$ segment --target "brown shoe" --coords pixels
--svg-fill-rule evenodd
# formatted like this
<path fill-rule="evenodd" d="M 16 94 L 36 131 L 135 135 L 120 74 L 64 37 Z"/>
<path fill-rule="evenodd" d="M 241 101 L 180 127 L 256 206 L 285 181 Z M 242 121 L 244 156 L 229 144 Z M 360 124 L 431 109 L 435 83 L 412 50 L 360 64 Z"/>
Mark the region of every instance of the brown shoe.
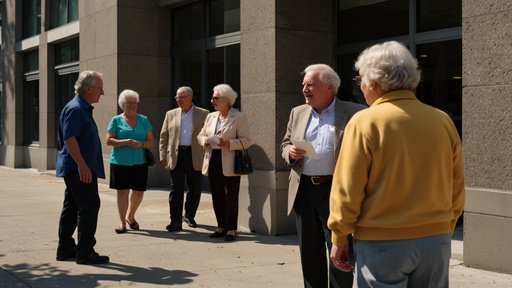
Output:
<path fill-rule="evenodd" d="M 115 232 L 118 234 L 122 234 L 127 232 L 127 231 L 126 227 L 124 227 L 121 225 L 119 225 L 119 226 L 115 228 Z"/>
<path fill-rule="evenodd" d="M 138 230 L 140 229 L 139 224 L 135 219 L 130 223 L 131 222 L 127 219 L 126 218 L 126 222 L 132 230 Z"/>

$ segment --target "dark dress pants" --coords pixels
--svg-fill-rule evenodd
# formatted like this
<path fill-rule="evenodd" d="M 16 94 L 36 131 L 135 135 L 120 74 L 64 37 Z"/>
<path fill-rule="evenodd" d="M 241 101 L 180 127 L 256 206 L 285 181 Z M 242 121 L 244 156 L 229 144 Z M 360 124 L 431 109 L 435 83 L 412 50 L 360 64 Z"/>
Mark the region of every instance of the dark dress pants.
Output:
<path fill-rule="evenodd" d="M 98 185 L 97 178 L 94 174 L 92 182 L 88 184 L 80 181 L 78 171 L 71 171 L 64 178 L 66 186 L 62 211 L 61 213 L 58 232 L 59 236 L 58 251 L 68 252 L 74 250 L 75 243 L 72 237 L 76 228 L 78 242 L 76 246 L 77 252 L 77 258 L 83 258 L 88 256 L 94 251 L 94 247 L 96 243 L 95 234 L 97 226 L 97 222 L 100 205 L 100 200 L 98 192 Z"/>
<path fill-rule="evenodd" d="M 222 164 L 222 157 L 220 149 L 214 149 L 209 163 L 208 177 L 210 185 L 214 210 L 219 228 L 223 228 L 226 230 L 237 230 L 239 202 L 240 176 L 232 176 L 228 177 L 223 175 Z"/>
<path fill-rule="evenodd" d="M 329 215 L 329 199 L 331 184 L 330 182 L 317 185 L 312 184 L 307 178 L 302 176 L 294 205 L 294 210 L 296 217 L 297 232 L 299 240 L 301 260 L 304 282 L 304 286 L 317 288 L 332 287 L 348 288 L 352 287 L 353 275 L 351 272 L 344 272 L 335 268 L 330 258 L 330 253 L 332 245 L 331 238 L 331 233 L 327 226 L 327 222 Z"/>
<path fill-rule="evenodd" d="M 180 147 L 178 153 L 176 168 L 170 171 L 170 189 L 169 200 L 170 216 L 171 222 L 181 223 L 183 215 L 184 190 L 185 180 L 186 180 L 188 188 L 185 205 L 185 216 L 189 219 L 194 219 L 200 202 L 202 175 L 200 171 L 194 170 L 192 160 L 191 147 L 186 148 Z"/>

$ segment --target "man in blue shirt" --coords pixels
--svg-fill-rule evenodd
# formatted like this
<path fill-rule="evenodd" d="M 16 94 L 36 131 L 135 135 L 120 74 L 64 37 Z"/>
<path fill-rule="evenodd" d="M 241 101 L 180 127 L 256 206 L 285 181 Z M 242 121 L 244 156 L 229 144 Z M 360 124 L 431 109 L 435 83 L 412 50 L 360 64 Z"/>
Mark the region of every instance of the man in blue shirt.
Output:
<path fill-rule="evenodd" d="M 109 262 L 109 257 L 100 255 L 93 250 L 96 242 L 95 235 L 100 204 L 97 178 L 105 178 L 100 140 L 97 127 L 92 115 L 93 103 L 97 103 L 104 93 L 103 88 L 102 74 L 94 71 L 83 71 L 74 85 L 76 95 L 63 109 L 60 115 L 58 133 L 58 150 L 56 162 L 56 173 L 58 177 L 63 177 L 66 185 L 65 196 L 59 224 L 59 239 L 56 260 L 61 261 L 76 259 L 76 264 L 101 264 Z M 77 228 L 77 243 L 76 245 L 72 235 Z"/>

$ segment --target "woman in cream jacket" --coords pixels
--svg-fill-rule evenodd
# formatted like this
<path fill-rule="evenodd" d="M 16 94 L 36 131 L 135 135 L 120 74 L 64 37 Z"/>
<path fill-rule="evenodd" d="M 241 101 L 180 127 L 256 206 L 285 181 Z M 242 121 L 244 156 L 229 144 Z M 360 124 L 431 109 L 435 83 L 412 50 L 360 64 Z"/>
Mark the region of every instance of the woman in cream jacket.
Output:
<path fill-rule="evenodd" d="M 213 88 L 213 94 L 211 102 L 216 111 L 207 115 L 203 128 L 198 135 L 198 141 L 205 149 L 202 171 L 204 175 L 208 176 L 212 195 L 212 200 L 217 221 L 217 229 L 208 237 L 212 238 L 219 238 L 224 237 L 225 241 L 235 241 L 238 218 L 238 203 L 240 183 L 240 176 L 234 173 L 235 150 L 246 149 L 251 143 L 247 117 L 238 110 L 232 107 L 236 100 L 237 94 L 228 84 L 219 84 Z"/>

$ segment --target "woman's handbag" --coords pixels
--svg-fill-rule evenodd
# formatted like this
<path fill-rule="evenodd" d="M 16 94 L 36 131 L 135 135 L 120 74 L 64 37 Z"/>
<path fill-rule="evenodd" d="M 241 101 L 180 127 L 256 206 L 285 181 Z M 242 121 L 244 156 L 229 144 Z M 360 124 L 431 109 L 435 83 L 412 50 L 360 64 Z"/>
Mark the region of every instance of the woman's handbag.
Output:
<path fill-rule="evenodd" d="M 234 173 L 236 174 L 245 175 L 249 174 L 253 172 L 252 163 L 252 162 L 247 150 L 244 147 L 242 142 L 238 139 L 238 140 L 241 144 L 242 148 L 242 150 L 235 150 L 235 154 Z"/>
<path fill-rule="evenodd" d="M 148 148 L 144 148 L 145 155 L 146 159 L 146 162 L 147 166 L 153 166 L 154 164 L 154 158 L 152 153 Z"/>

